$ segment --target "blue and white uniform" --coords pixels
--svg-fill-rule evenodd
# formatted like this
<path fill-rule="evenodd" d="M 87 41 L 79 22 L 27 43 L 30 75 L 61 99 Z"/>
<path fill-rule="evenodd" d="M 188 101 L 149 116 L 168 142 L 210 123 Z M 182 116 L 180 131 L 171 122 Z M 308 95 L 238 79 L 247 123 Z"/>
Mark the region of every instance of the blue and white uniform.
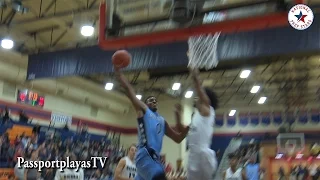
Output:
<path fill-rule="evenodd" d="M 164 118 L 157 113 L 152 111 L 148 108 L 145 113 L 143 117 L 138 118 L 138 149 L 136 155 L 136 159 L 135 159 L 137 171 L 138 173 L 135 179 L 138 180 L 153 180 L 155 177 L 160 176 L 165 174 L 164 168 L 160 160 L 160 154 L 162 147 L 163 136 L 165 135 L 165 122 Z"/>

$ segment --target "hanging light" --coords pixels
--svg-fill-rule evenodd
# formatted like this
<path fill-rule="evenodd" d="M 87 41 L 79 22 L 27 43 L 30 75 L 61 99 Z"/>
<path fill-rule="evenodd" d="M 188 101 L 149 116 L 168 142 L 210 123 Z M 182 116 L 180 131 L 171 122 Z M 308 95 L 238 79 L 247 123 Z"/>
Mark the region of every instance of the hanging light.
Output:
<path fill-rule="evenodd" d="M 2 48 L 7 49 L 12 49 L 14 45 L 14 42 L 10 39 L 3 39 L 1 42 L 1 44 Z"/>
<path fill-rule="evenodd" d="M 24 6 L 23 5 L 21 1 L 22 0 L 13 0 L 11 4 L 12 9 L 16 12 L 21 13 L 23 14 L 28 12 L 30 10 Z"/>

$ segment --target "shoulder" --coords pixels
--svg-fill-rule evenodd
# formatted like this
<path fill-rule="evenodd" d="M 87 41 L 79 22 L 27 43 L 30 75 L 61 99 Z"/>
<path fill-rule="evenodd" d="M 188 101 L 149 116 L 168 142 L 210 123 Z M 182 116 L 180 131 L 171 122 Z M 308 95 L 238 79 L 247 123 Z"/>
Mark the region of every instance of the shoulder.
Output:
<path fill-rule="evenodd" d="M 126 165 L 126 157 L 122 157 L 124 158 L 121 158 L 118 164 L 121 165 Z"/>

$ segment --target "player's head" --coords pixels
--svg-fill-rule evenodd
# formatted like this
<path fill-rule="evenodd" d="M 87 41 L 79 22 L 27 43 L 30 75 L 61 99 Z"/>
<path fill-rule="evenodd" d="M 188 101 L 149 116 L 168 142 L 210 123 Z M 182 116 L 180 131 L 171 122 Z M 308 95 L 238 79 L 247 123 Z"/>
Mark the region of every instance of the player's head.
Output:
<path fill-rule="evenodd" d="M 157 102 L 158 102 L 155 96 L 148 96 L 145 100 L 145 104 L 154 112 L 158 111 L 157 110 Z"/>
<path fill-rule="evenodd" d="M 136 151 L 137 149 L 135 144 L 133 144 L 129 147 L 128 151 L 128 155 L 130 158 L 134 158 L 136 153 Z"/>
<path fill-rule="evenodd" d="M 215 92 L 214 92 L 208 88 L 204 88 L 204 90 L 210 101 L 210 106 L 211 106 L 216 110 L 218 107 L 218 98 Z M 196 107 L 198 107 L 198 104 L 199 100 L 198 102 L 199 99 L 197 99 L 195 106 Z"/>
<path fill-rule="evenodd" d="M 239 160 L 239 156 L 237 154 L 233 153 L 232 153 L 228 155 L 229 160 L 229 164 L 231 168 L 236 168 L 238 166 Z"/>

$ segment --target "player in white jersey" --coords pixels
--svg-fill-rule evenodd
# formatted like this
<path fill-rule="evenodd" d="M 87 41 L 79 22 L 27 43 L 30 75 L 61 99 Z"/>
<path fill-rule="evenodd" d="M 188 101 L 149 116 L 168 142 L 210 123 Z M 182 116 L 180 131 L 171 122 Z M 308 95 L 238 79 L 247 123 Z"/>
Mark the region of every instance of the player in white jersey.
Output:
<path fill-rule="evenodd" d="M 217 164 L 216 155 L 214 151 L 210 148 L 213 131 L 213 127 L 215 119 L 215 110 L 218 104 L 218 100 L 216 94 L 212 91 L 206 88 L 202 87 L 198 76 L 199 72 L 196 68 L 192 70 L 190 70 L 190 74 L 193 80 L 198 99 L 195 104 L 195 110 L 189 130 L 188 136 L 187 136 L 189 152 L 187 171 L 187 179 L 194 180 L 209 180 L 213 179 L 214 174 L 217 169 Z M 182 128 L 186 128 L 188 127 L 178 126 L 180 132 L 183 132 Z M 176 118 L 180 118 L 178 113 L 176 111 Z"/>
<path fill-rule="evenodd" d="M 63 172 L 60 172 L 60 170 L 57 170 L 55 176 L 54 180 L 84 180 L 84 172 L 82 168 L 79 168 L 77 172 L 76 169 L 67 168 L 66 170 L 65 168 Z M 68 157 L 69 157 L 71 161 L 76 161 L 77 159 L 74 153 L 67 153 L 66 155 L 65 153 L 65 158 Z"/>
<path fill-rule="evenodd" d="M 245 170 L 241 168 L 237 168 L 239 163 L 239 157 L 235 154 L 229 154 L 229 163 L 230 167 L 223 173 L 223 180 L 247 180 Z"/>
<path fill-rule="evenodd" d="M 132 180 L 135 178 L 136 174 L 136 168 L 134 160 L 136 151 L 136 146 L 134 145 L 129 146 L 128 155 L 120 160 L 115 170 L 114 180 Z"/>

